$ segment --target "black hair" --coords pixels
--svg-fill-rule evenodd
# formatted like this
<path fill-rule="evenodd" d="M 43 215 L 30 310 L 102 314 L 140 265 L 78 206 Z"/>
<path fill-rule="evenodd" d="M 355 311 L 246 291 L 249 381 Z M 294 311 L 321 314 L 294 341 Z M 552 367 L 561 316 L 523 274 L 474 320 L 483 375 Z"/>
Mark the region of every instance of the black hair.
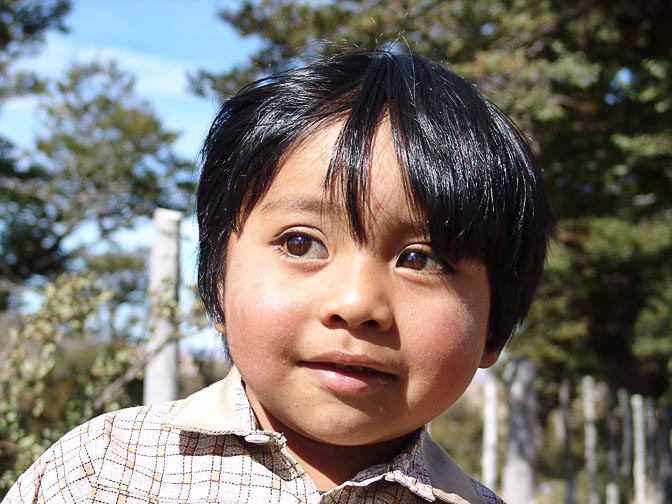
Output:
<path fill-rule="evenodd" d="M 272 183 L 284 156 L 315 128 L 328 122 L 344 121 L 325 181 L 325 190 L 340 190 L 353 235 L 361 239 L 373 137 L 382 121 L 388 118 L 407 191 L 414 206 L 426 216 L 429 235 L 435 252 L 454 261 L 468 259 L 480 261 L 487 267 L 491 298 L 486 351 L 501 350 L 531 304 L 542 270 L 553 221 L 543 180 L 527 142 L 507 116 L 478 92 L 473 85 L 440 65 L 418 56 L 375 51 L 351 53 L 325 59 L 251 83 L 223 104 L 207 136 L 202 151 L 202 172 L 197 195 L 197 216 L 199 228 L 198 286 L 206 309 L 216 322 L 225 319 L 222 302 L 227 244 L 231 233 L 235 232 Z"/>

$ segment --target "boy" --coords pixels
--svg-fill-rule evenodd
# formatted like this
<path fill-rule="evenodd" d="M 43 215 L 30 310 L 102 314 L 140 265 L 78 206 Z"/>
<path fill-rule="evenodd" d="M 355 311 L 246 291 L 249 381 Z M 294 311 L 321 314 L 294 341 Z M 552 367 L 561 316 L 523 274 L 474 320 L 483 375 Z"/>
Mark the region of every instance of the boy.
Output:
<path fill-rule="evenodd" d="M 205 141 L 197 207 L 200 234 L 199 289 L 205 304 L 225 342 L 234 367 L 225 379 L 181 401 L 106 414 L 73 431 L 45 453 L 11 490 L 6 502 L 377 502 L 501 503 L 493 493 L 464 474 L 429 436 L 424 426 L 452 405 L 464 391 L 477 368 L 491 366 L 529 306 L 542 268 L 552 220 L 541 177 L 525 141 L 508 119 L 469 84 L 443 68 L 418 57 L 376 52 L 343 55 L 265 79 L 246 87 L 224 104 Z"/>

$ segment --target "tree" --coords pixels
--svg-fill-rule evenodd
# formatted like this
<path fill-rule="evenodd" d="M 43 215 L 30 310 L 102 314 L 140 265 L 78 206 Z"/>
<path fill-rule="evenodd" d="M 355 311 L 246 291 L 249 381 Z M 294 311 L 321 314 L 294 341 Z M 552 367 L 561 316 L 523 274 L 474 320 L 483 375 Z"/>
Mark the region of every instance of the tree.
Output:
<path fill-rule="evenodd" d="M 0 6 L 0 104 L 9 96 L 34 91 L 42 86 L 38 77 L 31 73 L 22 72 L 18 73 L 12 72 L 11 65 L 22 56 L 34 52 L 43 43 L 45 33 L 49 30 L 53 29 L 65 31 L 64 18 L 70 9 L 70 0 L 4 0 Z"/>
<path fill-rule="evenodd" d="M 57 366 L 58 353 L 63 352 L 63 343 L 71 338 L 81 341 L 79 335 L 93 329 L 95 307 L 110 297 L 90 274 L 73 276 L 64 276 L 54 283 L 46 284 L 42 301 L 38 311 L 22 320 L 16 329 L 10 329 L 9 345 L 3 347 L 0 363 L 0 389 L 2 396 L 0 403 L 0 492 L 7 489 L 16 477 L 21 472 L 59 435 L 71 426 L 64 416 L 55 414 L 55 410 L 72 409 L 76 400 L 69 403 L 70 390 L 63 390 L 63 383 L 53 371 Z M 43 421 L 34 422 L 41 416 Z"/>
<path fill-rule="evenodd" d="M 260 38 L 261 46 L 248 63 L 219 75 L 202 71 L 192 77 L 195 92 L 224 98 L 248 81 L 321 55 L 361 48 L 381 47 L 410 52 L 449 62 L 450 67 L 473 81 L 515 120 L 531 139 L 545 173 L 559 225 L 541 295 L 508 351 L 514 355 L 528 355 L 543 362 L 539 372 L 547 382 L 559 383 L 566 368 L 598 374 L 614 386 L 660 398 L 670 393 L 668 370 L 672 356 L 672 346 L 669 342 L 670 296 L 672 273 L 669 258 L 672 254 L 672 125 L 669 119 L 672 109 L 672 5 L 669 1 L 585 0 L 538 2 L 527 0 L 489 0 L 481 2 L 398 0 L 392 2 L 379 0 L 310 2 L 287 0 L 248 0 L 221 12 L 221 18 L 243 35 Z"/>
<path fill-rule="evenodd" d="M 53 29 L 65 31 L 64 18 L 70 8 L 70 0 L 7 0 L 0 3 L 0 107 L 9 97 L 41 90 L 44 84 L 37 76 L 29 72 L 15 72 L 11 66 L 22 56 L 35 52 L 43 42 L 45 33 Z M 0 174 L 8 174 L 14 171 L 16 163 L 12 142 L 0 136 Z M 6 283 L 0 274 L 0 311 L 7 305 L 9 292 Z M 0 194 L 0 205 L 8 199 L 4 189 Z M 1 233 L 4 226 L 0 226 Z"/>
<path fill-rule="evenodd" d="M 134 81 L 113 63 L 91 63 L 72 67 L 61 82 L 57 82 L 42 105 L 46 135 L 36 141 L 36 150 L 25 163 L 8 162 L 7 170 L 0 172 L 0 179 L 6 191 L 0 202 L 0 207 L 7 218 L 0 237 L 0 277 L 16 285 L 38 276 L 47 277 L 66 270 L 92 245 L 109 238 L 115 230 L 131 226 L 159 206 L 183 209 L 189 205 L 191 165 L 177 156 L 171 147 L 177 135 L 164 129 L 156 115 L 134 92 Z"/>
<path fill-rule="evenodd" d="M 141 387 L 136 380 L 120 388 L 115 395 L 98 404 L 107 387 L 125 373 L 126 369 L 136 361 L 141 351 L 138 345 L 132 346 L 126 338 L 107 338 L 107 318 L 101 315 L 101 308 L 114 302 L 119 293 L 110 288 L 106 278 L 94 271 L 86 270 L 75 273 L 65 273 L 44 285 L 39 306 L 27 313 L 22 314 L 16 328 L 12 328 L 7 343 L 0 351 L 0 498 L 19 475 L 51 444 L 66 432 L 86 419 L 103 412 L 138 403 L 142 399 Z"/>

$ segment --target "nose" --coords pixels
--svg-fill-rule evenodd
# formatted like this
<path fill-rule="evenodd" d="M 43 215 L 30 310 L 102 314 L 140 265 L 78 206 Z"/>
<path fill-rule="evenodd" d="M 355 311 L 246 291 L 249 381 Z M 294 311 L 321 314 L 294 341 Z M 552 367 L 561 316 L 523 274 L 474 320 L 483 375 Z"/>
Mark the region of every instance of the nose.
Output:
<path fill-rule="evenodd" d="M 325 292 L 320 308 L 320 318 L 323 324 L 329 327 L 345 326 L 351 329 L 357 329 L 366 328 L 381 332 L 390 330 L 394 323 L 393 311 L 390 300 L 390 294 L 386 277 L 386 264 L 364 258 L 364 253 L 358 253 L 357 257 L 342 261 L 341 264 L 334 264 L 330 277 L 324 287 Z"/>

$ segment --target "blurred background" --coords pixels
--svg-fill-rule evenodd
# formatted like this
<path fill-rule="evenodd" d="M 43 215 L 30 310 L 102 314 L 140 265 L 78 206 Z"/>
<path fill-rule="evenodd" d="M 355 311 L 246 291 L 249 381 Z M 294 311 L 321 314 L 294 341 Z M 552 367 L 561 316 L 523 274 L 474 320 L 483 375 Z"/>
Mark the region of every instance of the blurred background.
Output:
<path fill-rule="evenodd" d="M 199 145 L 221 101 L 251 80 L 332 53 L 375 47 L 415 53 L 441 62 L 472 81 L 516 122 L 530 140 L 545 175 L 559 225 L 538 299 L 492 374 L 480 374 L 465 398 L 432 425 L 432 433 L 463 467 L 498 490 L 511 493 L 507 465 L 521 464 L 529 480 L 529 498 L 517 502 L 672 502 L 672 390 L 672 3 L 667 0 L 480 0 L 238 1 L 184 0 L 4 0 L 0 6 L 0 497 L 32 460 L 63 433 L 96 414 L 143 402 L 144 363 L 148 360 L 148 280 L 153 212 L 160 207 L 182 212 L 179 297 L 163 308 L 173 327 L 169 342 L 179 341 L 179 395 L 183 397 L 227 372 L 218 336 L 208 324 L 193 294 L 196 233 L 192 211 Z M 524 429 L 526 443 L 515 445 L 514 429 Z"/>

